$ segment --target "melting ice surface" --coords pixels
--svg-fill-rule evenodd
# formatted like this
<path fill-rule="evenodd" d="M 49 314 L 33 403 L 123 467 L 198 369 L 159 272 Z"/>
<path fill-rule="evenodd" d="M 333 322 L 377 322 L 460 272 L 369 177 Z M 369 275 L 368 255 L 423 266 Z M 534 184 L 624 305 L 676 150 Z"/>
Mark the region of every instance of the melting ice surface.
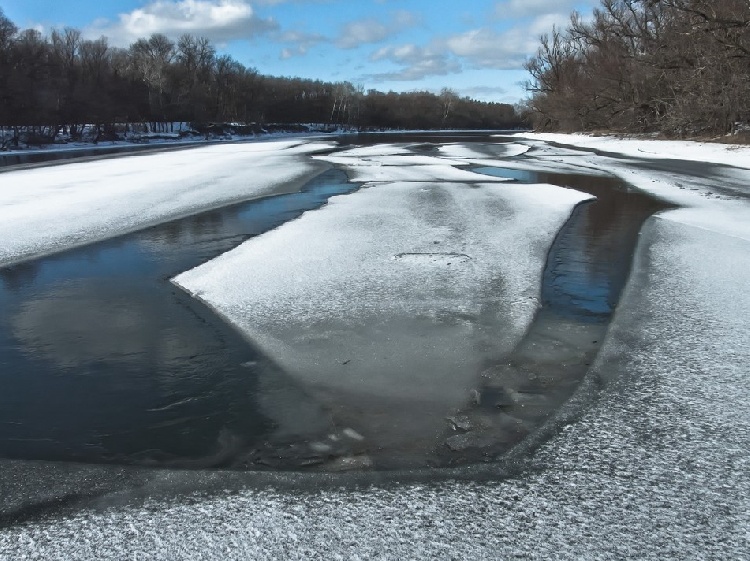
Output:
<path fill-rule="evenodd" d="M 370 455 L 387 449 L 387 457 L 377 457 L 381 465 L 421 465 L 428 454 L 439 447 L 448 416 L 466 406 L 485 366 L 513 349 L 536 312 L 542 272 L 550 244 L 574 206 L 589 195 L 546 184 L 487 183 L 476 173 L 472 178 L 477 183 L 465 183 L 469 171 L 457 170 L 438 158 L 408 158 L 387 147 L 384 156 L 358 149 L 340 152 L 330 158 L 359 180 L 369 181 L 358 193 L 331 199 L 324 208 L 252 240 L 210 262 L 176 277 L 173 281 L 220 312 L 332 412 L 335 423 L 353 428 L 365 438 Z"/>
<path fill-rule="evenodd" d="M 543 304 L 553 309 L 556 314 L 575 318 L 579 321 L 604 323 L 608 321 L 615 308 L 627 277 L 633 250 L 643 221 L 655 212 L 666 208 L 665 204 L 639 191 L 629 189 L 617 178 L 598 176 L 574 176 L 557 173 L 504 168 L 495 166 L 477 166 L 472 169 L 476 173 L 528 182 L 545 182 L 561 185 L 575 184 L 575 188 L 597 198 L 576 209 L 573 217 L 559 233 L 552 248 L 546 265 L 541 297 Z"/>
<path fill-rule="evenodd" d="M 612 252 L 611 240 L 641 224 L 615 212 L 591 213 L 600 203 L 578 208 L 579 218 L 558 236 L 573 207 L 589 195 L 561 187 L 571 176 L 535 174 L 514 177 L 496 167 L 524 153 L 526 146 L 486 140 L 480 143 L 424 136 L 340 149 L 312 164 L 295 154 L 294 173 L 332 163 L 366 185 L 354 194 L 334 197 L 328 206 L 289 221 L 333 196 L 358 188 L 336 169 L 321 175 L 300 194 L 278 196 L 197 215 L 108 241 L 1 269 L 0 302 L 7 313 L 0 323 L 1 377 L 8 391 L 0 400 L 0 447 L 3 456 L 206 466 L 301 467 L 326 461 L 326 468 L 421 466 L 436 460 L 447 443 L 460 450 L 483 442 L 468 439 L 476 425 L 493 434 L 525 435 L 522 415 L 482 414 L 467 421 L 465 413 L 481 397 L 483 407 L 498 408 L 522 397 L 529 412 L 528 384 L 520 385 L 496 367 L 509 357 L 527 364 L 538 359 L 538 330 L 525 333 L 542 300 L 580 313 L 593 290 L 555 291 L 546 254 L 554 240 L 581 238 L 581 230 L 603 232 L 599 227 L 612 218 L 614 227 L 583 245 L 570 244 L 565 261 L 587 278 L 610 280 L 611 271 L 598 271 L 592 253 Z M 271 185 L 268 179 L 251 179 L 258 155 L 252 151 L 242 175 L 252 188 Z M 237 181 L 227 174 L 216 183 L 221 194 L 242 192 Z M 598 177 L 585 190 L 602 196 L 615 186 Z M 479 161 L 495 166 L 494 178 L 467 167 Z M 612 260 L 627 268 L 629 245 Z M 199 299 L 193 299 L 166 280 L 183 271 L 174 281 Z M 278 160 L 256 168 L 270 173 Z M 555 403 L 545 402 L 539 411 L 545 415 Z"/>

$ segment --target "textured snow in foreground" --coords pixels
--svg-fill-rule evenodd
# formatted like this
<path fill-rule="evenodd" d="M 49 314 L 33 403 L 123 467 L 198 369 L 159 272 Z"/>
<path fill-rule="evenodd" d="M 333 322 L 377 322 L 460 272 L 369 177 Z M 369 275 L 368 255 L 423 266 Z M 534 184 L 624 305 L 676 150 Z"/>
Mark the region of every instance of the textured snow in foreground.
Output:
<path fill-rule="evenodd" d="M 284 184 L 301 180 L 318 169 L 305 155 L 332 146 L 326 143 L 291 141 L 220 145 L 164 153 L 133 156 L 3 173 L 0 177 L 0 265 L 102 239 L 203 210 L 271 193 Z"/>

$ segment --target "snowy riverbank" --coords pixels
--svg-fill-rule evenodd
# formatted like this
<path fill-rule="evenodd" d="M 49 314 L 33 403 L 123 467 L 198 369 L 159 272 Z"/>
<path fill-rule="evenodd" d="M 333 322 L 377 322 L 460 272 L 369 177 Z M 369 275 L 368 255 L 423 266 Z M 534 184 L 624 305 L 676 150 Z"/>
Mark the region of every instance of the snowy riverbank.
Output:
<path fill-rule="evenodd" d="M 744 145 L 682 140 L 661 140 L 633 137 L 625 137 L 610 135 L 597 136 L 584 134 L 532 133 L 524 133 L 513 134 L 519 138 L 524 138 L 556 143 L 620 155 L 639 158 L 658 159 L 672 159 L 729 165 L 750 170 L 750 146 Z"/>
<path fill-rule="evenodd" d="M 214 145 L 164 153 L 138 155 L 3 173 L 0 177 L 0 237 L 3 241 L 0 251 L 0 265 L 62 250 L 69 247 L 82 245 L 204 210 L 300 187 L 308 178 L 327 168 L 309 159 L 309 154 L 332 148 L 333 143 L 310 140 L 280 140 L 267 142 Z"/>

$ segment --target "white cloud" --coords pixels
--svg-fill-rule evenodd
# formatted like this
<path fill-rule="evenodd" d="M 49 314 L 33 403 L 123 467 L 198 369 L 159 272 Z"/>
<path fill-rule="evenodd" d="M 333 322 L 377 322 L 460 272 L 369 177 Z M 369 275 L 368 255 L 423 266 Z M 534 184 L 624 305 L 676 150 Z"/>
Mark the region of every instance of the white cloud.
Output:
<path fill-rule="evenodd" d="M 336 44 L 339 48 L 352 49 L 364 44 L 378 43 L 416 24 L 419 20 L 413 13 L 402 10 L 393 14 L 389 21 L 384 23 L 374 18 L 368 18 L 349 22 L 342 27 Z"/>
<path fill-rule="evenodd" d="M 535 39 L 544 33 L 549 33 L 555 27 L 562 30 L 568 28 L 570 21 L 570 14 L 554 13 L 550 13 L 538 17 L 533 20 L 529 27 L 529 33 L 533 35 Z"/>
<path fill-rule="evenodd" d="M 99 22 L 84 31 L 86 36 L 106 35 L 114 45 L 126 45 L 139 38 L 147 37 L 154 33 L 162 33 L 173 38 L 185 33 L 207 37 L 213 41 L 220 42 L 234 39 L 254 37 L 277 28 L 277 23 L 272 19 L 262 19 L 257 16 L 249 2 L 245 0 L 154 0 L 142 7 L 127 13 L 120 14 L 117 23 Z"/>
<path fill-rule="evenodd" d="M 480 28 L 452 36 L 444 40 L 445 48 L 456 56 L 460 57 L 474 67 L 501 69 L 516 69 L 521 67 L 526 57 L 535 51 L 538 45 L 537 36 L 529 33 L 528 29 L 522 29 L 514 28 L 504 32 L 497 32 L 488 28 Z"/>
<path fill-rule="evenodd" d="M 411 43 L 398 46 L 385 46 L 375 51 L 369 59 L 374 62 L 387 60 L 401 68 L 392 72 L 367 75 L 371 79 L 380 81 L 389 80 L 419 80 L 429 76 L 445 75 L 460 72 L 464 69 L 520 70 L 528 57 L 534 54 L 539 46 L 539 35 L 551 31 L 553 24 L 563 28 L 569 20 L 569 13 L 550 11 L 548 1 L 528 0 L 529 4 L 525 13 L 532 13 L 544 4 L 547 10 L 533 18 L 516 21 L 516 25 L 504 30 L 498 30 L 492 27 L 479 27 L 449 36 L 433 39 L 426 47 Z M 523 7 L 523 3 L 513 0 L 514 6 Z M 573 4 L 568 0 L 567 5 Z"/>
<path fill-rule="evenodd" d="M 401 70 L 390 72 L 369 75 L 368 78 L 377 81 L 410 81 L 423 79 L 428 76 L 443 75 L 460 72 L 461 66 L 458 62 L 450 58 L 447 53 L 411 44 L 383 47 L 372 54 L 370 60 L 374 62 L 386 60 L 402 66 Z"/>
<path fill-rule="evenodd" d="M 272 37 L 277 42 L 288 45 L 282 49 L 280 59 L 285 60 L 297 56 L 304 56 L 313 46 L 329 41 L 329 39 L 323 35 L 290 30 Z"/>
<path fill-rule="evenodd" d="M 564 30 L 570 21 L 570 12 L 548 11 L 524 22 L 517 21 L 516 25 L 503 31 L 497 31 L 489 27 L 476 28 L 440 40 L 447 51 L 460 58 L 470 67 L 508 70 L 513 69 L 521 69 L 525 60 L 536 52 L 539 46 L 539 39 L 542 34 L 551 32 L 553 25 Z M 524 0 L 530 3 L 529 10 L 535 6 L 548 3 L 535 0 Z M 574 2 L 567 2 L 568 6 Z M 515 4 L 517 0 L 511 0 Z"/>
<path fill-rule="evenodd" d="M 597 0 L 558 0 L 554 1 L 546 0 L 505 0 L 496 3 L 494 10 L 494 16 L 500 19 L 515 18 L 548 15 L 553 13 L 562 14 L 562 13 L 569 14 L 577 7 L 582 9 L 592 7 L 600 2 Z"/>

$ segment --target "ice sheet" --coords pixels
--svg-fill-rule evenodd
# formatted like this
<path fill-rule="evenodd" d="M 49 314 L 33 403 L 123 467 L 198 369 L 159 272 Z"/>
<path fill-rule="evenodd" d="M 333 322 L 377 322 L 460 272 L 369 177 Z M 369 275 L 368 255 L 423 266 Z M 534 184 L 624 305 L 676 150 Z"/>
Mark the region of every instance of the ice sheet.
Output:
<path fill-rule="evenodd" d="M 438 157 L 413 154 L 407 155 L 389 155 L 390 146 L 386 145 L 383 149 L 384 154 L 379 152 L 376 147 L 370 147 L 366 156 L 353 157 L 347 154 L 353 151 L 338 153 L 331 156 L 317 156 L 316 159 L 325 161 L 344 167 L 352 181 L 365 183 L 370 182 L 427 181 L 471 182 L 480 181 L 487 182 L 488 178 L 456 167 L 469 164 L 469 162 L 454 160 Z M 489 178 L 492 181 L 503 182 L 508 180 L 502 178 Z"/>
<path fill-rule="evenodd" d="M 750 148 L 717 144 L 673 141 L 631 140 L 558 134 L 554 135 L 533 135 L 527 159 L 513 162 L 506 166 L 532 170 L 536 165 L 547 170 L 551 165 L 577 172 L 608 173 L 619 177 L 628 183 L 657 197 L 681 207 L 677 210 L 661 213 L 661 218 L 680 222 L 730 236 L 750 239 L 750 168 Z M 691 159 L 695 171 L 688 170 L 678 161 L 672 166 L 646 167 L 636 159 L 643 156 L 644 149 L 656 160 Z M 604 156 L 541 143 L 538 136 L 561 144 L 606 149 L 598 144 L 605 143 L 609 152 L 623 154 L 619 156 Z M 638 147 L 643 142 L 643 151 Z"/>
<path fill-rule="evenodd" d="M 449 158 L 460 159 L 483 159 L 488 157 L 486 153 L 466 145 L 462 144 L 446 144 L 439 147 L 439 152 L 443 155 Z M 526 153 L 529 149 L 528 145 L 513 143 L 504 143 L 497 146 L 502 149 L 502 158 L 512 158 Z"/>
<path fill-rule="evenodd" d="M 142 155 L 3 173 L 0 180 L 0 265 L 117 235 L 159 222 L 211 208 L 271 193 L 286 183 L 299 182 L 321 166 L 304 156 L 332 146 L 327 143 L 294 140 L 211 146 L 157 154 Z"/>
<path fill-rule="evenodd" d="M 540 140 L 532 140 L 523 138 L 523 143 L 504 142 L 493 146 L 486 146 L 484 150 L 473 147 L 456 144 L 451 144 L 440 146 L 439 151 L 444 159 L 456 165 L 467 165 L 483 166 L 532 171 L 571 172 L 578 174 L 599 175 L 603 173 L 598 164 L 589 162 L 585 159 L 586 153 L 569 149 L 551 146 Z"/>
<path fill-rule="evenodd" d="M 443 424 L 445 414 L 469 399 L 469 389 L 476 381 L 485 359 L 508 352 L 524 332 L 535 310 L 546 254 L 555 235 L 575 204 L 589 197 L 573 190 L 546 185 L 436 183 L 428 182 L 382 184 L 330 200 L 328 206 L 252 240 L 206 264 L 176 277 L 173 281 L 210 304 L 245 333 L 288 372 L 336 405 L 356 402 L 362 431 L 388 407 L 383 400 L 401 405 L 420 403 L 421 413 L 413 407 L 392 412 L 389 420 L 407 440 L 409 423 L 427 422 L 432 408 L 439 413 L 429 422 Z M 403 416 L 421 419 L 398 423 Z"/>
<path fill-rule="evenodd" d="M 336 152 L 337 156 L 352 158 L 365 158 L 381 156 L 396 155 L 407 155 L 412 153 L 408 148 L 402 145 L 382 143 L 369 146 L 365 146 L 350 148 Z"/>
<path fill-rule="evenodd" d="M 441 158 L 416 154 L 390 155 L 375 155 L 352 158 L 351 156 L 337 155 L 317 156 L 315 158 L 339 165 L 359 167 L 360 166 L 423 166 L 427 165 L 438 166 L 465 166 L 466 162 L 456 159 Z"/>
<path fill-rule="evenodd" d="M 355 182 L 367 183 L 372 182 L 394 182 L 399 181 L 403 182 L 410 181 L 418 182 L 425 181 L 474 182 L 478 181 L 487 182 L 504 182 L 509 180 L 502 178 L 489 178 L 485 176 L 478 176 L 474 173 L 443 164 L 411 166 L 390 165 L 374 166 L 365 164 L 359 165 L 345 166 L 351 180 Z"/>

